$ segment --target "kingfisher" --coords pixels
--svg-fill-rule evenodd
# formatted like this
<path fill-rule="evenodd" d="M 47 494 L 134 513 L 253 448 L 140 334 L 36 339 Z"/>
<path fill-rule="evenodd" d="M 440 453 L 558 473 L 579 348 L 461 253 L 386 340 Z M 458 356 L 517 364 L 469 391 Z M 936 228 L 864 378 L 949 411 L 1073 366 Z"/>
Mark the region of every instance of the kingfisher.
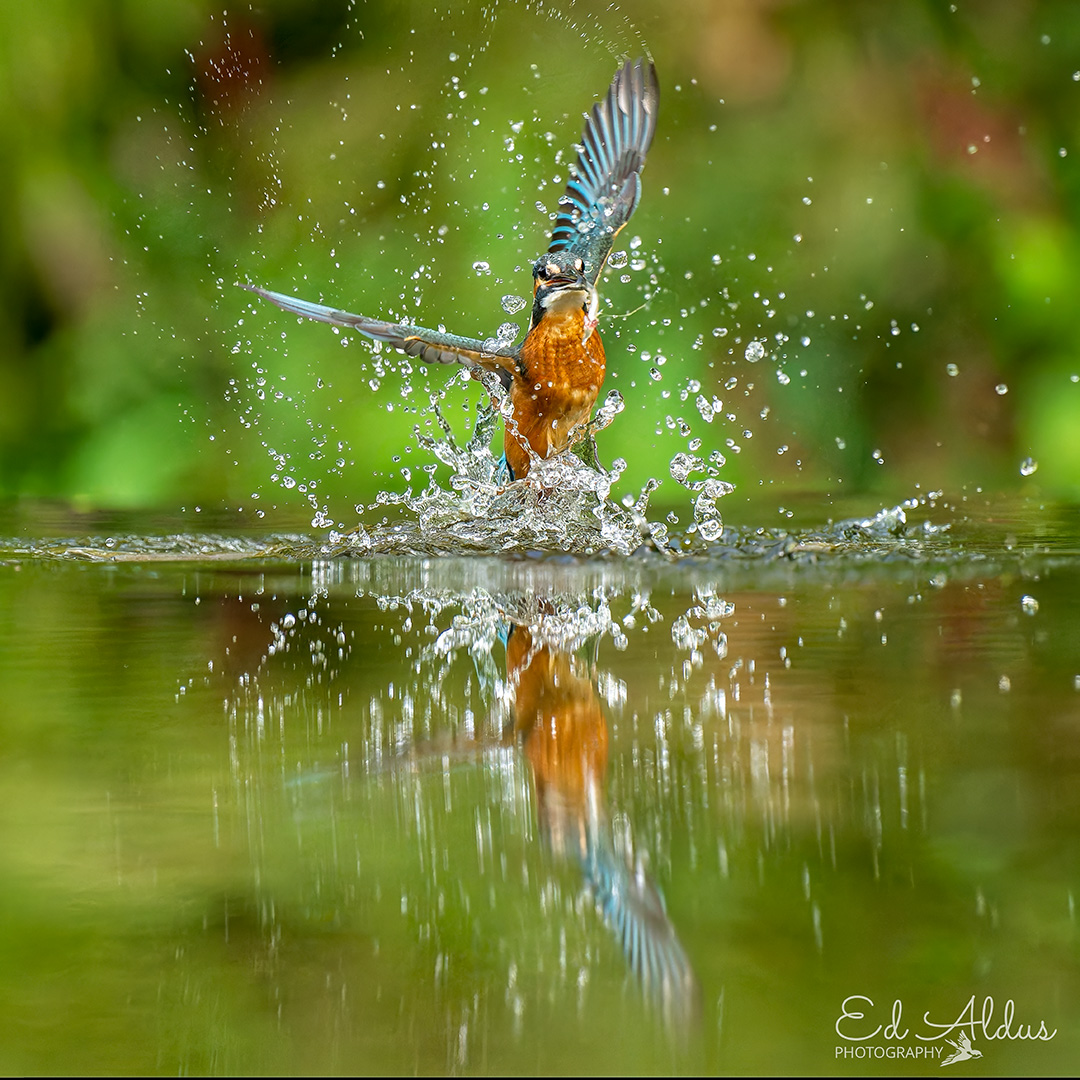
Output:
<path fill-rule="evenodd" d="M 657 888 L 640 863 L 634 868 L 615 849 L 604 790 L 608 761 L 608 727 L 593 680 L 578 670 L 573 656 L 558 647 L 544 643 L 535 626 L 511 624 L 505 639 L 507 682 L 513 693 L 515 735 L 520 739 L 533 772 L 538 820 L 543 835 L 556 857 L 579 866 L 600 914 L 615 934 L 634 973 L 662 1006 L 671 1021 L 686 1022 L 695 1013 L 699 992 L 695 974 Z"/>
<path fill-rule="evenodd" d="M 640 174 L 655 131 L 659 90 L 654 64 L 644 58 L 626 62 L 617 72 L 604 99 L 594 105 L 586 121 L 575 168 L 560 200 L 548 250 L 533 264 L 533 300 L 529 328 L 520 345 L 459 336 L 438 330 L 369 318 L 250 285 L 243 286 L 292 314 L 356 331 L 428 363 L 459 364 L 476 377 L 487 371 L 496 375 L 512 406 L 504 431 L 504 464 L 510 481 L 527 477 L 533 458 L 545 459 L 568 448 L 588 421 L 605 377 L 605 353 L 597 328 L 599 301 L 597 284 L 617 236 L 636 209 L 641 193 Z"/>

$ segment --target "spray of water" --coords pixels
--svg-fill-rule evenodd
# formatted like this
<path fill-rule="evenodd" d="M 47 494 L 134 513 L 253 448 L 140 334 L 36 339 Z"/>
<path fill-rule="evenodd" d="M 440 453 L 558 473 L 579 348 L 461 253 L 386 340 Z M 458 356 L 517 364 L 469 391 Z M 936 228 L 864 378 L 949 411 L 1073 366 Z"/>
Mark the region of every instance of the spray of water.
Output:
<path fill-rule="evenodd" d="M 863 294 L 844 311 L 820 314 L 817 281 L 831 270 L 803 241 L 803 226 L 814 223 L 813 179 L 808 177 L 791 217 L 799 226 L 780 248 L 749 250 L 736 243 L 717 243 L 703 209 L 686 218 L 705 238 L 668 258 L 663 243 L 667 228 L 681 228 L 700 183 L 688 177 L 679 189 L 651 183 L 648 175 L 634 235 L 621 236 L 609 262 L 598 315 L 608 357 L 608 396 L 570 454 L 534 464 L 528 483 L 506 484 L 488 447 L 500 421 L 512 423 L 498 387 L 455 380 L 343 333 L 336 340 L 351 353 L 344 365 L 327 351 L 325 327 L 297 330 L 262 310 L 233 329 L 232 352 L 250 357 L 248 372 L 235 376 L 227 396 L 244 432 L 257 436 L 270 465 L 248 496 L 259 517 L 280 501 L 306 500 L 311 522 L 333 548 L 504 551 L 528 546 L 584 552 L 631 551 L 642 545 L 699 549 L 723 540 L 722 502 L 736 488 L 810 475 L 839 485 L 854 456 L 869 453 L 848 431 L 848 413 L 838 407 L 826 446 L 809 444 L 799 418 L 805 400 L 835 378 L 841 393 L 858 372 L 836 370 L 837 335 L 891 341 L 904 329 Z M 506 34 L 512 14 L 495 6 L 484 14 L 481 38 L 447 52 L 441 89 L 412 88 L 415 65 L 388 72 L 417 94 L 400 102 L 376 139 L 387 169 L 371 190 L 352 190 L 338 163 L 372 137 L 358 128 L 354 98 L 360 70 L 349 66 L 347 43 L 333 57 L 341 66 L 338 91 L 327 107 L 342 126 L 328 165 L 343 195 L 300 196 L 318 182 L 310 171 L 293 177 L 292 220 L 273 201 L 253 238 L 252 267 L 236 267 L 236 277 L 265 280 L 268 248 L 297 280 L 296 289 L 382 317 L 474 330 L 455 310 L 497 304 L 511 318 L 529 307 L 516 288 L 550 227 L 572 153 L 563 147 L 577 121 L 564 122 L 548 107 L 559 80 L 523 53 L 521 95 L 491 95 L 481 56 Z M 282 179 L 308 147 L 290 141 L 290 103 L 281 100 L 265 115 L 282 117 L 253 149 L 271 192 L 290 188 Z M 579 33 L 598 52 L 647 51 L 619 15 L 589 28 L 538 5 L 527 12 L 555 31 Z M 392 178 L 411 118 L 426 112 L 431 129 L 425 155 L 408 177 Z M 516 189 L 473 194 L 486 155 L 493 155 Z M 401 432 L 401 450 L 373 456 L 361 433 L 384 423 Z M 373 234 L 363 218 L 396 197 L 396 235 Z M 462 251 L 454 236 L 464 219 L 480 222 L 489 242 Z M 519 339 L 523 327 L 510 318 L 486 337 L 496 347 Z M 660 73 L 670 98 L 702 91 Z M 447 404 L 456 395 L 472 418 L 468 432 Z M 376 497 L 348 498 L 349 481 L 367 489 L 374 473 Z M 884 465 L 885 455 L 874 446 L 871 467 Z M 705 154 L 716 130 L 701 135 Z M 361 415 L 350 403 L 368 397 Z"/>

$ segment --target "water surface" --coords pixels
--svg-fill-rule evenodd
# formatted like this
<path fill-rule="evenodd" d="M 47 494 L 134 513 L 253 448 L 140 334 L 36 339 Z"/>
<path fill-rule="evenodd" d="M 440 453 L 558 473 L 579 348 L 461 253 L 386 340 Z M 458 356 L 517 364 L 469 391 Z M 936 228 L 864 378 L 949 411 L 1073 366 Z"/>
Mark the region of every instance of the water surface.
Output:
<path fill-rule="evenodd" d="M 789 532 L 742 527 L 686 559 L 644 548 L 632 556 L 347 557 L 308 535 L 252 536 L 182 533 L 176 523 L 17 519 L 0 554 L 0 677 L 6 693 L 2 724 L 0 1066 L 6 1072 L 866 1072 L 936 1071 L 959 1034 L 929 1027 L 961 1018 L 982 1057 L 949 1066 L 972 1074 L 1071 1072 L 1077 1059 L 1080 715 L 1080 563 L 1076 511 L 1027 503 L 935 516 L 926 509 Z M 1045 1022 L 1048 1041 L 993 1037 L 1013 1001 L 1012 1035 Z M 889 1023 L 898 1000 L 906 1036 L 860 1038 Z M 885 1057 L 897 1048 L 931 1047 L 936 1057 Z"/>

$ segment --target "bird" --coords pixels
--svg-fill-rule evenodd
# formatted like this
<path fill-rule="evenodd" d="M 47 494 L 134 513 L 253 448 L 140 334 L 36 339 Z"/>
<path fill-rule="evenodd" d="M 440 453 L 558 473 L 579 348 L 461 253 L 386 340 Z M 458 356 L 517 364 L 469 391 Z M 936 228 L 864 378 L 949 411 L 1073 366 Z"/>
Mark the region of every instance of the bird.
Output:
<path fill-rule="evenodd" d="M 570 653 L 544 642 L 539 623 L 534 626 L 511 624 L 505 637 L 507 682 L 513 693 L 515 736 L 520 740 L 532 770 L 540 831 L 555 856 L 579 867 L 599 915 L 613 933 L 632 972 L 671 1022 L 681 1025 L 693 1019 L 700 998 L 696 976 L 658 890 L 640 861 L 634 867 L 615 848 L 604 791 L 609 749 L 608 727 L 593 680 L 578 671 Z"/>
<path fill-rule="evenodd" d="M 529 328 L 520 345 L 455 335 L 438 330 L 366 317 L 247 284 L 241 285 L 291 314 L 353 330 L 428 363 L 460 364 L 476 377 L 494 372 L 511 406 L 504 433 L 504 474 L 509 481 L 525 479 L 533 462 L 561 452 L 583 436 L 605 376 L 606 354 L 598 331 L 598 282 L 616 238 L 637 207 L 641 193 L 641 172 L 656 129 L 659 89 L 654 63 L 641 58 L 627 61 L 617 71 L 605 97 L 588 113 L 576 163 L 559 203 L 548 249 L 532 265 L 533 297 Z"/>
<path fill-rule="evenodd" d="M 969 1037 L 966 1032 L 960 1031 L 957 1041 L 948 1039 L 944 1040 L 954 1047 L 955 1051 L 941 1062 L 942 1067 L 961 1061 L 983 1057 L 982 1052 L 974 1048 Z"/>

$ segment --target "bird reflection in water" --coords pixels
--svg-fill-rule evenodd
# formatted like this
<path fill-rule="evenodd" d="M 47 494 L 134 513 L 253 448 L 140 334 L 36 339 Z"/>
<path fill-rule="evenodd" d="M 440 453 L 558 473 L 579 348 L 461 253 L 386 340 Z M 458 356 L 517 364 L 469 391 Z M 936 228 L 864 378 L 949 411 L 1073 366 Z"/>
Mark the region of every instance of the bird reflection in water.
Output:
<path fill-rule="evenodd" d="M 684 1027 L 696 1012 L 698 994 L 695 976 L 659 893 L 640 862 L 634 865 L 615 849 L 604 790 L 608 759 L 608 728 L 592 678 L 578 672 L 580 665 L 571 653 L 543 643 L 529 626 L 513 625 L 506 640 L 507 678 L 514 706 L 514 735 L 520 740 L 533 772 L 540 830 L 555 857 L 580 867 L 598 910 L 615 935 L 633 972 L 672 1026 Z"/>
<path fill-rule="evenodd" d="M 594 610 L 583 615 L 582 599 L 538 599 L 533 595 L 505 594 L 480 601 L 461 627 L 450 627 L 429 648 L 428 659 L 443 658 L 464 647 L 473 659 L 483 696 L 501 722 L 508 704 L 514 717 L 463 738 L 439 734 L 429 741 L 391 739 L 387 760 L 380 756 L 372 771 L 441 764 L 445 770 L 452 758 L 473 757 L 495 747 L 519 746 L 532 776 L 540 835 L 554 862 L 579 870 L 598 912 L 623 951 L 629 969 L 672 1032 L 684 1032 L 698 1016 L 699 992 L 695 975 L 656 886 L 628 841 L 616 843 L 605 790 L 609 760 L 609 727 L 596 685 L 595 653 L 591 663 L 581 655 L 611 621 Z M 326 659 L 328 687 L 339 675 L 318 635 L 333 622 L 328 611 L 315 618 L 313 598 L 297 621 L 270 597 L 263 597 L 257 613 L 246 602 L 230 602 L 220 608 L 223 658 L 214 666 L 243 688 L 236 699 L 236 723 L 260 742 L 267 726 L 278 725 L 284 737 L 285 715 L 297 709 L 293 699 L 265 708 L 262 689 L 251 699 L 248 692 L 272 657 L 285 666 L 299 665 L 308 679 L 311 657 Z M 316 770 L 288 781 L 294 787 L 315 785 L 338 776 L 337 771 Z M 500 639 L 505 643 L 505 674 L 500 672 L 491 645 Z M 614 830 L 621 841 L 625 830 Z"/>

